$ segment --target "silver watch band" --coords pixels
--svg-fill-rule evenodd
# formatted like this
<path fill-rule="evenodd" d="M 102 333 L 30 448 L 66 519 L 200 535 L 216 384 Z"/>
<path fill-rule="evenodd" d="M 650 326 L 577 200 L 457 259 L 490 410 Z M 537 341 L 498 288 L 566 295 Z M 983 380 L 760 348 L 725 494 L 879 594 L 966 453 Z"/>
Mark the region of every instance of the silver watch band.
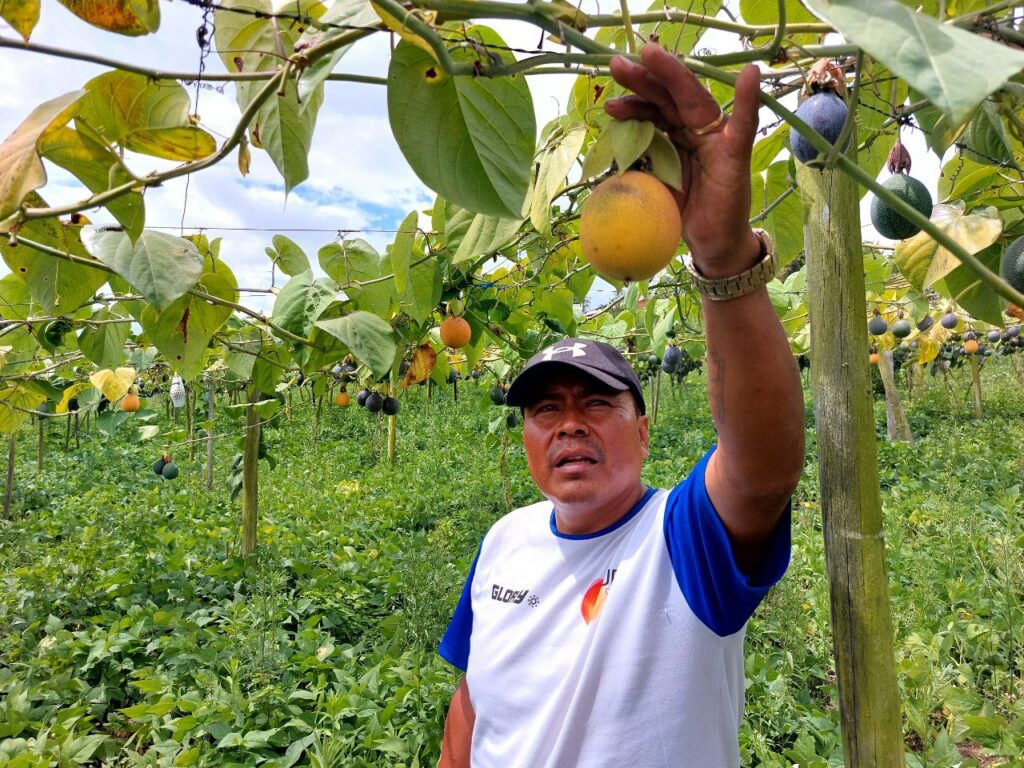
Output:
<path fill-rule="evenodd" d="M 719 301 L 742 297 L 758 290 L 775 276 L 778 266 L 778 258 L 774 241 L 764 229 L 753 229 L 754 232 L 761 244 L 761 260 L 751 268 L 731 277 L 716 279 L 709 279 L 700 274 L 689 256 L 685 262 L 693 284 L 701 295 L 715 301 Z"/>

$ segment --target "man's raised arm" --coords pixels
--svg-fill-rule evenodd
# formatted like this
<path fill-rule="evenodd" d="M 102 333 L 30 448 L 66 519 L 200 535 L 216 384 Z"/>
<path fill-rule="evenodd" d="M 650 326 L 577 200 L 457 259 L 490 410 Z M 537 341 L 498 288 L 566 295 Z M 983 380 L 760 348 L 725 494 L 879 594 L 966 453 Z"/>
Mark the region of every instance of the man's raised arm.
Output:
<path fill-rule="evenodd" d="M 784 331 L 763 286 L 736 298 L 703 301 L 707 347 L 708 396 L 720 443 L 707 466 L 706 481 L 708 494 L 731 537 L 739 565 L 748 572 L 756 571 L 801 474 L 804 458 L 804 410 L 799 374 Z M 641 65 L 618 57 L 611 62 L 614 79 L 637 94 L 610 101 L 606 109 L 614 118 L 650 120 L 667 132 L 679 152 L 683 173 L 683 191 L 674 193 L 682 217 L 684 237 L 699 275 L 709 280 L 729 279 L 755 267 L 765 257 L 765 246 L 748 224 L 750 205 L 750 156 L 757 125 L 759 73 L 752 65 L 738 75 L 733 113 L 727 117 L 698 79 L 673 56 L 654 43 L 643 48 Z"/>

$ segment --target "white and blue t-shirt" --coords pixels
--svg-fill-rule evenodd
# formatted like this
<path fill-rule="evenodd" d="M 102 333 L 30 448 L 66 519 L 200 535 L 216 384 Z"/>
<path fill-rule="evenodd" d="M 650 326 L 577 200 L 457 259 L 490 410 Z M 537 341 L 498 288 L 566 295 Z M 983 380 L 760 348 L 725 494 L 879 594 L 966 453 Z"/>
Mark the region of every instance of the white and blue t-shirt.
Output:
<path fill-rule="evenodd" d="M 679 486 L 670 491 L 649 489 L 629 513 L 610 527 L 591 534 L 573 535 L 558 532 L 551 502 L 545 501 L 515 510 L 498 521 L 484 538 L 439 651 L 447 661 L 464 670 L 475 716 L 471 760 L 472 768 L 622 768 L 734 768 L 740 764 L 737 737 L 744 700 L 743 642 L 746 622 L 770 587 L 783 575 L 790 557 L 790 513 L 781 521 L 763 568 L 754 578 L 743 573 L 736 564 L 729 537 L 708 496 L 703 477 L 712 448 Z"/>

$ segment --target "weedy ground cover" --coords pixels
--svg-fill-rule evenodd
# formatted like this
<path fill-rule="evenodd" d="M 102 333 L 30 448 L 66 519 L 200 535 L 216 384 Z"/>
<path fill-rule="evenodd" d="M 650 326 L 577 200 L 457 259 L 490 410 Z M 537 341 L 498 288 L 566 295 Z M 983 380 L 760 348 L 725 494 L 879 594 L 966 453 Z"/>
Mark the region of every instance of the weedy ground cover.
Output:
<path fill-rule="evenodd" d="M 414 388 L 402 399 L 397 467 L 386 464 L 384 427 L 362 409 L 325 408 L 314 436 L 312 409 L 295 401 L 290 420 L 283 412 L 264 440 L 276 467 L 261 462 L 260 550 L 246 562 L 237 556 L 239 512 L 224 484 L 235 448 L 234 437 L 219 442 L 215 490 L 203 488 L 200 447 L 191 461 L 183 447 L 173 450 L 182 476 L 164 483 L 149 468 L 161 447 L 91 431 L 78 450 L 62 451 L 63 435 L 50 429 L 46 468 L 36 475 L 33 434 L 21 435 L 12 518 L 0 523 L 0 767 L 99 765 L 427 766 L 436 764 L 445 709 L 457 675 L 434 654 L 481 536 L 507 506 L 536 500 L 516 431 L 506 432 L 504 411 L 489 404 L 489 387 L 464 382 L 456 404 L 450 392 Z M 1024 708 L 1021 657 L 1024 640 L 1023 422 L 1020 388 L 1007 361 L 996 361 L 985 369 L 985 419 L 968 418 L 967 374 L 956 370 L 950 389 L 933 379 L 908 407 L 916 445 L 884 443 L 884 410 L 878 404 L 879 458 L 908 761 L 912 767 L 1019 765 L 1024 747 Z M 794 545 L 790 573 L 765 601 L 747 630 L 747 714 L 740 736 L 745 766 L 840 766 L 842 759 L 830 641 L 812 412 L 808 402 L 808 462 L 794 505 Z M 652 485 L 672 484 L 697 460 L 714 438 L 701 378 L 664 393 L 644 478 Z M 240 435 L 239 423 L 222 412 L 213 428 L 216 434 Z"/>

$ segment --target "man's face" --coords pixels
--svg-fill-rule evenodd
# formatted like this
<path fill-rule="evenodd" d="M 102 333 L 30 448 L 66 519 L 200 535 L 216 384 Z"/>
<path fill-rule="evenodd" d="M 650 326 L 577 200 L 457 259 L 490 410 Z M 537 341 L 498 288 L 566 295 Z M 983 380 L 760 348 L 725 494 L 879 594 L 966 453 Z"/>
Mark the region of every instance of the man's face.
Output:
<path fill-rule="evenodd" d="M 561 507 L 592 508 L 599 512 L 639 488 L 642 463 L 648 454 L 648 419 L 638 412 L 633 396 L 627 391 L 614 393 L 586 374 L 569 369 L 556 372 L 546 382 L 538 398 L 524 409 L 523 441 L 531 474 L 541 492 Z"/>

